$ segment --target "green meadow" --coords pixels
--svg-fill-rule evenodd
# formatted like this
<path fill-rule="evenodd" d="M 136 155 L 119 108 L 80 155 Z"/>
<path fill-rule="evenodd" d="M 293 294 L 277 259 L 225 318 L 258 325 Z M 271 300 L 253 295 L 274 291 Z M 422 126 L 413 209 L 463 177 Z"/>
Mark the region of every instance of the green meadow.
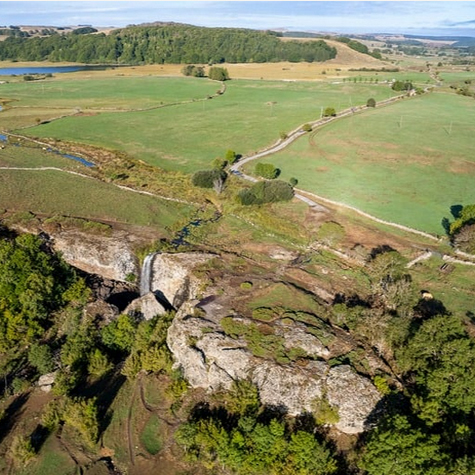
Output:
<path fill-rule="evenodd" d="M 241 154 L 247 155 L 277 141 L 281 132 L 288 132 L 302 124 L 319 118 L 323 108 L 330 107 L 341 110 L 354 105 L 365 104 L 369 96 L 379 100 L 390 97 L 394 93 L 387 85 L 355 84 L 333 84 L 320 82 L 232 80 L 226 83 L 227 91 L 221 96 L 208 100 L 139 112 L 103 113 L 92 116 L 69 117 L 22 131 L 37 137 L 52 137 L 125 151 L 134 157 L 169 170 L 192 172 L 209 165 L 210 161 L 219 156 L 223 156 L 227 149 L 232 149 Z M 174 88 L 174 81 L 181 83 L 182 79 L 165 79 L 162 86 Z M 203 78 L 189 81 L 208 83 Z M 138 84 L 144 78 L 133 78 Z"/>
<path fill-rule="evenodd" d="M 411 99 L 405 99 L 393 105 L 370 111 L 334 122 L 305 136 L 280 153 L 264 158 L 262 162 L 271 162 L 282 170 L 281 178 L 285 180 L 295 176 L 299 181 L 299 187 L 325 197 L 356 207 L 383 219 L 441 235 L 445 233 L 440 221 L 445 217 L 450 218 L 450 206 L 458 204 L 467 205 L 475 202 L 475 159 L 472 154 L 475 134 L 475 102 L 470 98 L 455 95 L 434 93 Z M 253 171 L 254 162 L 246 166 L 248 170 Z"/>
<path fill-rule="evenodd" d="M 72 175 L 61 171 L 39 170 L 35 171 L 17 170 L 1 170 L 0 177 L 0 199 L 3 208 L 12 211 L 30 211 L 36 214 L 55 215 L 65 215 L 75 217 L 116 223 L 149 226 L 156 228 L 160 233 L 169 234 L 167 228 L 172 227 L 177 223 L 184 220 L 191 210 L 188 206 L 148 196 L 122 190 L 112 185 L 94 179 Z"/>
<path fill-rule="evenodd" d="M 0 96 L 2 100 L 8 100 L 10 105 L 14 107 L 23 107 L 73 109 L 103 109 L 126 110 L 147 108 L 190 100 L 202 99 L 215 93 L 220 87 L 220 83 L 205 79 L 199 80 L 192 78 L 168 78 L 149 76 L 143 77 L 122 77 L 42 80 L 37 81 L 12 82 L 1 85 Z"/>

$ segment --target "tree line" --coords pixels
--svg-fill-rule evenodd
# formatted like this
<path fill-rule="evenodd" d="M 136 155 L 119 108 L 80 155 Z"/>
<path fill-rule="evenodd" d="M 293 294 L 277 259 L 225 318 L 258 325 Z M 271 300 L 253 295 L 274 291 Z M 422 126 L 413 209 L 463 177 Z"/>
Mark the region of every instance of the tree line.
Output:
<path fill-rule="evenodd" d="M 196 63 L 201 64 L 255 62 L 276 62 L 280 61 L 303 62 L 322 62 L 336 57 L 336 49 L 321 41 L 301 42 L 295 41 L 283 42 L 275 34 L 255 30 L 231 28 L 208 28 L 183 25 L 164 25 L 166 26 L 132 27 L 115 30 L 107 34 L 77 34 L 71 33 L 46 37 L 25 38 L 11 37 L 0 43 L 0 60 L 35 61 L 66 61 L 84 63 L 153 64 L 176 63 Z"/>

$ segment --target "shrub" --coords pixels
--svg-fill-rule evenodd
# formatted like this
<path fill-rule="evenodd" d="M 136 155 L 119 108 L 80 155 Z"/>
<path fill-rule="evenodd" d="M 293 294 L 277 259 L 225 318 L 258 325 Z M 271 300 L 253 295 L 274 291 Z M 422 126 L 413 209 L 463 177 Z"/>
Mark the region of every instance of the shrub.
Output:
<path fill-rule="evenodd" d="M 277 168 L 273 165 L 269 163 L 257 163 L 254 170 L 257 175 L 267 179 L 274 179 L 278 177 L 280 173 L 280 169 Z"/>
<path fill-rule="evenodd" d="M 336 116 L 336 112 L 335 108 L 331 107 L 328 107 L 324 109 L 323 114 L 324 117 L 332 117 Z"/>
<path fill-rule="evenodd" d="M 212 163 L 213 169 L 222 170 L 224 170 L 227 165 L 228 165 L 228 161 L 225 159 L 218 157 L 212 161 Z"/>
<path fill-rule="evenodd" d="M 374 98 L 369 98 L 367 101 L 367 107 L 372 107 L 372 108 L 376 107 L 376 102 Z"/>
<path fill-rule="evenodd" d="M 298 179 L 294 177 L 291 177 L 289 181 L 289 184 L 293 187 L 295 187 L 298 183 Z"/>
<path fill-rule="evenodd" d="M 253 286 L 252 282 L 248 281 L 247 281 L 240 283 L 240 288 L 246 290 L 251 289 Z"/>
<path fill-rule="evenodd" d="M 225 81 L 230 79 L 229 74 L 226 68 L 218 67 L 210 67 L 208 74 L 209 79 L 220 81 Z"/>
<path fill-rule="evenodd" d="M 213 188 L 216 180 L 220 180 L 224 182 L 227 178 L 227 174 L 222 170 L 214 169 L 209 170 L 204 170 L 198 171 L 192 175 L 192 185 L 203 188 Z"/>
<path fill-rule="evenodd" d="M 35 343 L 31 345 L 30 350 L 28 354 L 28 361 L 37 369 L 40 374 L 46 374 L 51 372 L 54 368 L 54 364 L 51 350 L 48 345 L 42 345 Z"/>
<path fill-rule="evenodd" d="M 249 189 L 241 191 L 238 195 L 238 201 L 243 205 L 261 204 L 273 202 L 288 201 L 292 199 L 294 195 L 293 187 L 288 183 L 281 180 L 274 180 L 272 181 L 266 181 L 258 182 Z"/>
<path fill-rule="evenodd" d="M 312 126 L 309 124 L 307 123 L 302 126 L 302 130 L 306 132 L 311 132 L 312 130 Z"/>
<path fill-rule="evenodd" d="M 225 159 L 228 163 L 233 164 L 237 161 L 240 156 L 236 154 L 237 153 L 232 150 L 227 150 L 226 154 L 225 155 Z"/>

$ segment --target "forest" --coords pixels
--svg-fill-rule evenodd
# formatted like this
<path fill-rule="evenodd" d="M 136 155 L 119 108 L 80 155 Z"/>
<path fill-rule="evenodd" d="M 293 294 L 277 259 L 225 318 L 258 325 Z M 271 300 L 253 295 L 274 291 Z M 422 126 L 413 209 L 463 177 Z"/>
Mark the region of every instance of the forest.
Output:
<path fill-rule="evenodd" d="M 0 44 L 0 60 L 70 62 L 104 64 L 149 64 L 194 63 L 203 64 L 218 63 L 277 62 L 281 61 L 300 62 L 320 62 L 335 58 L 336 50 L 321 40 L 309 42 L 290 41 L 284 42 L 272 32 L 230 28 L 205 28 L 183 25 L 164 25 L 166 26 L 132 27 L 115 30 L 108 34 L 76 34 L 72 33 L 30 38 L 9 37 Z"/>

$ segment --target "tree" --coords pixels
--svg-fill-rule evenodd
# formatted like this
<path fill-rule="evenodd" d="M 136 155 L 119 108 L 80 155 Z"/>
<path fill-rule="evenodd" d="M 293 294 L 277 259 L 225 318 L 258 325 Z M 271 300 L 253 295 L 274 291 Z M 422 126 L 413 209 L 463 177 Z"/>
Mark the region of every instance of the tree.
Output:
<path fill-rule="evenodd" d="M 336 110 L 332 107 L 328 107 L 324 109 L 323 113 L 323 117 L 332 117 L 336 116 Z"/>
<path fill-rule="evenodd" d="M 271 181 L 262 181 L 255 184 L 249 189 L 241 190 L 238 195 L 238 201 L 243 205 L 263 204 L 266 203 L 284 201 L 288 201 L 292 199 L 294 195 L 293 187 L 288 183 L 281 180 L 273 180 Z"/>
<path fill-rule="evenodd" d="M 280 169 L 277 168 L 273 165 L 269 163 L 264 163 L 261 162 L 257 163 L 254 170 L 256 174 L 257 175 L 267 179 L 274 179 L 278 177 L 280 173 Z"/>
<path fill-rule="evenodd" d="M 376 107 L 376 102 L 374 98 L 369 98 L 367 101 L 367 107 L 372 107 L 372 108 Z"/>
<path fill-rule="evenodd" d="M 203 170 L 195 172 L 192 177 L 192 185 L 203 188 L 214 188 L 216 180 L 220 180 L 224 183 L 227 177 L 227 174 L 224 170 L 216 169 L 217 168 L 209 170 Z"/>
<path fill-rule="evenodd" d="M 28 360 L 39 372 L 42 375 L 49 373 L 54 370 L 54 365 L 52 352 L 49 346 L 45 344 L 41 345 L 35 342 L 30 348 L 28 355 Z"/>
<path fill-rule="evenodd" d="M 397 80 L 393 82 L 392 86 L 391 86 L 394 91 L 409 91 L 414 88 L 413 87 L 412 83 L 409 81 L 403 81 Z"/>
<path fill-rule="evenodd" d="M 225 81 L 230 79 L 229 74 L 226 68 L 218 67 L 213 66 L 215 67 L 210 67 L 208 74 L 209 79 L 215 80 L 218 81 Z"/>
<path fill-rule="evenodd" d="M 438 435 L 429 435 L 421 429 L 412 426 L 406 416 L 400 415 L 388 417 L 379 423 L 378 427 L 370 433 L 366 446 L 363 450 L 363 454 L 358 464 L 370 475 L 444 475 L 448 472 L 445 464 L 446 458 L 441 449 Z"/>
<path fill-rule="evenodd" d="M 103 329 L 101 334 L 103 343 L 109 348 L 114 351 L 125 352 L 130 352 L 134 341 L 137 325 L 136 321 L 128 315 L 122 314 L 115 320 L 110 323 L 105 327 Z"/>
<path fill-rule="evenodd" d="M 312 130 L 312 126 L 309 124 L 307 123 L 302 126 L 302 130 L 306 132 L 311 132 Z"/>
<path fill-rule="evenodd" d="M 233 164 L 237 161 L 239 157 L 234 150 L 227 150 L 225 156 L 225 158 L 229 164 Z"/>

